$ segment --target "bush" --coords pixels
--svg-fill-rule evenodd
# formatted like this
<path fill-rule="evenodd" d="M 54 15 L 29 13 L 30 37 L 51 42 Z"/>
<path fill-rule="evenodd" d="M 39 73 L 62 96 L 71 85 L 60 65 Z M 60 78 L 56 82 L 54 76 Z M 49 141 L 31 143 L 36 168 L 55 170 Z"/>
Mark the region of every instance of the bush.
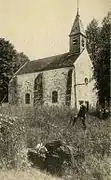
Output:
<path fill-rule="evenodd" d="M 26 153 L 25 154 L 26 144 L 26 136 L 25 132 L 26 132 L 25 128 L 24 119 L 19 119 L 19 118 L 15 116 L 11 116 L 2 114 L 0 114 L 0 160 L 1 166 L 7 168 L 11 168 L 20 167 L 25 165 L 23 161 L 24 161 L 24 157 Z"/>

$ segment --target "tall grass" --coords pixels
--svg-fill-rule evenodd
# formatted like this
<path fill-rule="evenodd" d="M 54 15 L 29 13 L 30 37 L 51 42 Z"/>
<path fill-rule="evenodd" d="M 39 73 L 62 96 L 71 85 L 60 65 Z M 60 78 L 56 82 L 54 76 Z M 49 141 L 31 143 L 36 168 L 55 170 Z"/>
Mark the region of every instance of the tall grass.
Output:
<path fill-rule="evenodd" d="M 24 167 L 26 162 L 25 163 L 26 158 L 25 157 L 27 144 L 26 125 L 25 120 L 22 114 L 20 115 L 20 110 L 15 111 L 15 109 L 14 108 L 10 109 L 2 108 L 1 106 L 0 113 L 0 167 L 9 169 L 12 168 Z M 17 115 L 15 114 L 16 112 L 17 114 Z M 17 113 L 18 111 L 19 113 Z"/>
<path fill-rule="evenodd" d="M 70 120 L 74 115 L 74 111 L 66 107 L 62 108 L 52 107 L 47 107 L 23 108 L 19 108 L 11 107 L 7 109 L 1 108 L 2 115 L 6 115 L 14 117 L 16 114 L 17 118 L 17 126 L 24 127 L 24 132 L 22 128 L 20 139 L 17 144 L 21 143 L 20 141 L 24 142 L 22 146 L 20 145 L 18 149 L 19 159 L 23 159 L 23 154 L 21 158 L 22 150 L 26 147 L 35 147 L 38 143 L 42 142 L 44 144 L 52 140 L 59 139 L 63 141 L 73 149 L 73 162 L 72 167 L 68 167 L 63 171 L 64 179 L 68 179 L 69 174 L 73 179 L 86 180 L 106 180 L 110 179 L 110 140 L 110 119 L 101 120 L 94 116 L 88 115 L 86 121 L 87 130 L 85 132 L 82 125 L 79 119 L 76 123 L 74 127 L 68 124 Z M 22 118 L 24 123 L 21 125 Z M 21 150 L 20 152 L 20 147 L 23 147 Z M 17 132 L 17 130 L 13 131 Z"/>
<path fill-rule="evenodd" d="M 35 169 L 27 169 L 29 170 L 21 171 L 14 171 L 16 170 L 5 171 L 7 170 L 3 171 L 4 170 L 0 171 L 0 180 L 60 180 L 60 179 L 56 177 L 52 177 L 52 176 L 41 172 Z"/>

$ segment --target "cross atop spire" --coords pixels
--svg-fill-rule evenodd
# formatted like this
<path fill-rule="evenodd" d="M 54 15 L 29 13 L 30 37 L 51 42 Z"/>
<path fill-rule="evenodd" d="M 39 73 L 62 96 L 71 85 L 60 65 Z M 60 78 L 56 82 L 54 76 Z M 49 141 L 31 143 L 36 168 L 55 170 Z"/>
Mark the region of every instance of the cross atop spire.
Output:
<path fill-rule="evenodd" d="M 77 14 L 79 17 L 79 0 L 77 0 Z"/>

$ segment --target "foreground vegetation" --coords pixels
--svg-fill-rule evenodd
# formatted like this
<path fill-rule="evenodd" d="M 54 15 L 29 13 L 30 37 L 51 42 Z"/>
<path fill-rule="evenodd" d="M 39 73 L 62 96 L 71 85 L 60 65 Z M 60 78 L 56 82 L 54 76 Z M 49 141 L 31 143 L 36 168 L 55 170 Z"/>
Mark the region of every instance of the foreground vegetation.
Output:
<path fill-rule="evenodd" d="M 17 174 L 16 171 L 12 170 L 6 173 L 7 177 L 10 176 L 11 171 L 13 176 L 14 172 L 16 176 L 12 179 L 16 178 L 22 180 L 22 176 L 26 176 L 27 172 L 26 168 L 30 169 L 30 174 L 33 173 L 32 180 L 36 177 L 38 171 L 31 169 L 26 157 L 27 150 L 26 152 L 27 147 L 35 147 L 38 143 L 42 142 L 44 144 L 52 140 L 59 139 L 63 141 L 73 149 L 73 162 L 72 167 L 66 167 L 63 171 L 63 179 L 69 179 L 69 177 L 73 179 L 84 180 L 106 180 L 110 179 L 110 136 L 110 119 L 102 120 L 98 119 L 95 115 L 88 115 L 86 120 L 87 130 L 85 131 L 83 130 L 82 123 L 78 120 L 74 127 L 68 124 L 71 118 L 74 114 L 74 110 L 71 110 L 67 108 L 63 108 L 59 109 L 57 107 L 53 108 L 47 108 L 49 107 L 41 108 L 41 107 L 33 109 L 30 108 L 26 109 L 19 109 L 14 107 L 10 107 L 4 108 L 2 106 L 0 110 L 1 114 L 0 120 L 3 125 L 3 120 L 10 122 L 14 122 L 10 125 L 4 127 L 9 127 L 5 129 L 5 135 L 1 134 L 2 142 L 0 139 L 0 158 L 1 168 L 10 169 L 17 169 Z M 4 171 L 0 174 L 0 178 L 3 177 Z M 25 177 L 25 179 L 30 179 L 30 177 Z"/>
<path fill-rule="evenodd" d="M 4 170 L 0 171 L 0 180 L 59 180 L 59 178 L 55 177 L 50 176 L 52 175 L 48 175 L 44 173 L 44 174 L 41 172 L 35 169 L 29 169 L 31 170 L 19 171 L 14 171 L 16 170 L 5 171 L 7 170 L 3 171 Z"/>

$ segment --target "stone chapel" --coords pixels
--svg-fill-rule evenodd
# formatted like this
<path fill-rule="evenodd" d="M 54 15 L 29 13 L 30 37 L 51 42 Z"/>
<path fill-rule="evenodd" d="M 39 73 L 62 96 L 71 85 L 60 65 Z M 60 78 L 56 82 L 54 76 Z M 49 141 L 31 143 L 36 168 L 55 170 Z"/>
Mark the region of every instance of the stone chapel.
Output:
<path fill-rule="evenodd" d="M 97 100 L 96 90 L 94 87 L 95 82 L 93 78 L 93 67 L 92 62 L 86 48 L 86 35 L 83 26 L 82 22 L 80 19 L 79 11 L 78 10 L 71 31 L 69 35 L 69 52 L 50 57 L 45 58 L 27 62 L 16 72 L 14 76 L 11 80 L 9 84 L 9 103 L 14 105 L 27 106 L 43 105 L 50 106 L 69 106 L 72 108 L 76 108 L 78 109 L 81 102 L 85 103 L 87 107 L 87 110 L 91 108 L 95 108 Z"/>

